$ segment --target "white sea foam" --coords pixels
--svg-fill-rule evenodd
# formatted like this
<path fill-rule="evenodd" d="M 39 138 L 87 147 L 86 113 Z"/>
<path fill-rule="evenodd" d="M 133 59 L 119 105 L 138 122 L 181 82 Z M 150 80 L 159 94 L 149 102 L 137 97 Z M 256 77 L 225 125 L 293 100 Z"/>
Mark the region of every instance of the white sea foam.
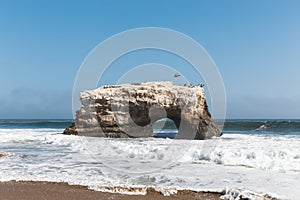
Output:
<path fill-rule="evenodd" d="M 201 153 L 201 149 L 194 145 L 190 149 L 187 156 L 191 159 L 207 161 L 213 162 L 219 164 L 233 166 L 242 166 L 267 170 L 290 171 L 295 171 L 300 172 L 300 149 L 299 151 L 300 142 L 299 137 L 291 136 L 279 136 L 273 137 L 259 136 L 255 136 L 231 134 L 232 135 L 225 135 L 213 150 L 213 151 L 207 154 Z"/>
<path fill-rule="evenodd" d="M 17 180 L 25 180 L 67 182 L 71 184 L 86 185 L 95 190 L 126 193 L 144 193 L 147 187 L 152 187 L 167 195 L 179 189 L 190 189 L 198 191 L 221 191 L 225 192 L 224 198 L 231 199 L 242 197 L 253 199 L 262 199 L 265 193 L 285 199 L 297 199 L 300 195 L 297 187 L 300 183 L 300 136 L 274 136 L 246 135 L 230 134 L 212 140 L 202 141 L 194 141 L 146 138 L 142 139 L 127 139 L 87 138 L 54 134 L 63 131 L 58 129 L 0 129 L 0 151 L 8 155 L 0 159 L 0 181 Z M 125 190 L 131 186 L 137 189 Z"/>

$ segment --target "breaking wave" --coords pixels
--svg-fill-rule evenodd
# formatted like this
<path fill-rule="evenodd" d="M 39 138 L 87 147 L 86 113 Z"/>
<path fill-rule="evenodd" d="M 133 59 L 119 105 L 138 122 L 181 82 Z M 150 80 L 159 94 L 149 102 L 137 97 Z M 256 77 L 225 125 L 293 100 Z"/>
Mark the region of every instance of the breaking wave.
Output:
<path fill-rule="evenodd" d="M 226 132 L 235 131 L 244 132 L 242 131 L 259 132 L 272 132 L 276 134 L 300 134 L 300 120 L 229 120 L 225 122 L 224 127 L 224 131 Z"/>

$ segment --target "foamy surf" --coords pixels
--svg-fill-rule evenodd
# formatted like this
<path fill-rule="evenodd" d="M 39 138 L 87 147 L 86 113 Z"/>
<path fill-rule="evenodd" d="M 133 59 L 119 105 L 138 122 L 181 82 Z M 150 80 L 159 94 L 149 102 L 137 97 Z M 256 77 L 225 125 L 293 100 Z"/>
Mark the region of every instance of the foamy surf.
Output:
<path fill-rule="evenodd" d="M 195 190 L 180 188 L 165 188 L 146 186 L 137 186 L 133 187 L 119 186 L 103 186 L 101 187 L 90 187 L 90 190 L 91 189 L 102 192 L 117 193 L 131 195 L 146 195 L 153 191 L 161 194 L 164 196 L 170 196 L 184 191 L 186 193 L 195 193 L 199 192 L 212 193 L 217 193 L 222 195 L 220 199 L 233 200 L 243 199 L 262 200 L 273 200 L 277 199 L 276 195 L 272 196 L 268 194 L 259 194 L 251 191 L 239 189 L 234 189 L 226 188 L 222 190 Z"/>
<path fill-rule="evenodd" d="M 205 141 L 197 141 L 162 139 L 153 138 L 131 139 L 87 138 L 55 134 L 62 131 L 62 129 L 0 129 L 0 150 L 5 156 L 0 159 L 0 181 L 23 180 L 58 182 L 66 182 L 70 184 L 83 185 L 95 190 L 107 192 L 114 192 L 128 194 L 144 194 L 150 187 L 166 195 L 182 190 L 219 192 L 223 194 L 224 199 L 264 199 L 271 196 L 281 199 L 297 199 L 300 194 L 297 187 L 300 183 L 299 172 L 300 159 L 299 148 L 300 142 L 299 137 L 294 135 L 273 137 L 265 135 L 255 135 L 225 134 L 223 137 Z"/>

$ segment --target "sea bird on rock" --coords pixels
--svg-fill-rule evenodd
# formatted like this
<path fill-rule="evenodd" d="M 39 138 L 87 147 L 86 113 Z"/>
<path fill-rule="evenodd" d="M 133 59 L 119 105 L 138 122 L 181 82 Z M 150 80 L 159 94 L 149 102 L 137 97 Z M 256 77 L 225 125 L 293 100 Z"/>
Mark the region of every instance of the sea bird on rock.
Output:
<path fill-rule="evenodd" d="M 181 76 L 180 74 L 176 72 L 174 76 L 175 78 Z"/>

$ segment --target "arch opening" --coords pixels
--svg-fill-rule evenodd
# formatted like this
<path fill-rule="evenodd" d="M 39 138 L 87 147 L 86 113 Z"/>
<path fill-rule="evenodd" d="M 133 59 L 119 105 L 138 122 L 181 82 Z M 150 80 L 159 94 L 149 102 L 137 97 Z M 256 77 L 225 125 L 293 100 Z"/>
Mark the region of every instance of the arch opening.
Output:
<path fill-rule="evenodd" d="M 158 120 L 152 125 L 153 131 L 153 137 L 158 138 L 169 138 L 174 139 L 178 133 L 178 129 L 175 123 L 172 119 L 168 118 L 163 118 Z"/>

